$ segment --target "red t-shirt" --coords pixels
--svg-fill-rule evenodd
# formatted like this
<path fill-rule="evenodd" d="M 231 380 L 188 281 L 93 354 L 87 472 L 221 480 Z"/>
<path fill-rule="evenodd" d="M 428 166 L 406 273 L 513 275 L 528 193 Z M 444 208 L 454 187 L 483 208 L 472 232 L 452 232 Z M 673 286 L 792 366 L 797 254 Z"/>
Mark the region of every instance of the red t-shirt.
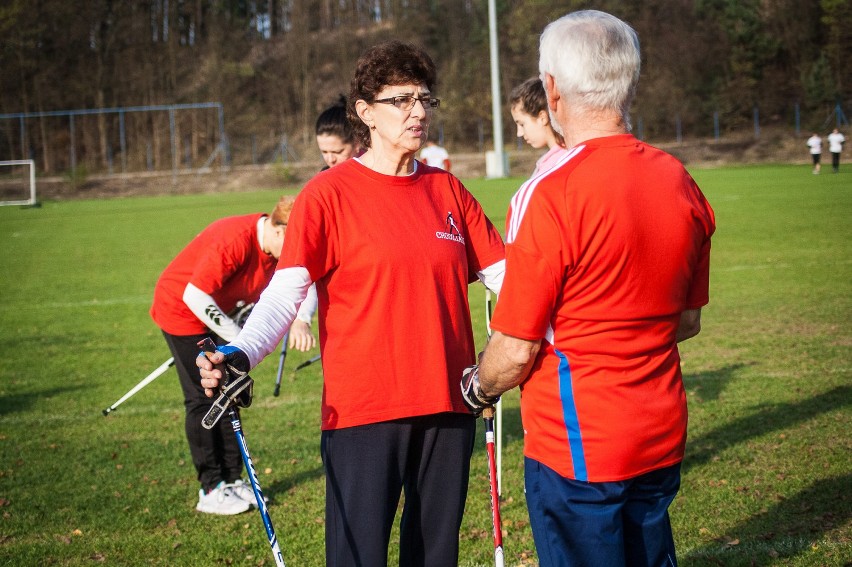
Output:
<path fill-rule="evenodd" d="M 319 309 L 318 325 L 323 363 L 324 385 L 322 408 L 322 429 L 335 429 L 439 412 L 466 412 L 457 383 L 464 368 L 474 362 L 475 354 L 468 300 L 468 285 L 476 279 L 476 272 L 503 259 L 503 241 L 476 201 L 457 178 L 442 170 L 419 164 L 412 176 L 382 176 L 352 158 L 314 177 L 300 193 L 292 211 L 279 268 L 304 266 L 317 286 Z"/>
<path fill-rule="evenodd" d="M 521 387 L 526 456 L 543 463 L 567 478 L 595 482 L 623 480 L 682 461 L 686 436 L 687 412 L 675 335 L 681 312 L 708 303 L 710 237 L 715 229 L 714 213 L 693 180 L 676 159 L 626 134 L 590 140 L 570 152 L 561 166 L 525 184 L 513 199 L 507 223 L 507 269 L 491 327 L 505 334 L 528 340 L 546 339 L 530 374 Z"/>
<path fill-rule="evenodd" d="M 156 285 L 150 314 L 159 327 L 169 334 L 181 336 L 207 333 L 208 329 L 184 303 L 183 296 L 186 285 L 190 283 L 213 297 L 219 307 L 226 313 L 234 309 L 238 301 L 249 303 L 256 302 L 275 272 L 276 260 L 273 256 L 264 253 L 259 243 L 257 229 L 258 220 L 265 215 L 258 213 L 249 215 L 229 217 L 214 222 L 197 235 L 173 260 L 162 273 Z"/>

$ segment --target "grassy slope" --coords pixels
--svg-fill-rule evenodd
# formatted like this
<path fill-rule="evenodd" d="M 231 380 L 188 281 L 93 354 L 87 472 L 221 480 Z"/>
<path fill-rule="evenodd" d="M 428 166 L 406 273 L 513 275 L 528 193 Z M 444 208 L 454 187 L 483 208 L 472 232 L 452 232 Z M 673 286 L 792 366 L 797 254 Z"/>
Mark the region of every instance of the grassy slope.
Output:
<path fill-rule="evenodd" d="M 198 230 L 222 215 L 271 209 L 279 192 L 159 197 L 47 203 L 40 209 L 0 208 L 0 287 L 3 299 L 0 385 L 0 565 L 208 565 L 273 565 L 258 514 L 213 519 L 193 512 L 197 488 L 183 433 L 179 386 L 172 369 L 106 418 L 99 413 L 169 356 L 165 344 L 147 314 L 152 287 L 161 269 Z M 673 505 L 672 517 L 682 565 L 843 565 L 852 562 L 850 480 L 850 290 L 849 221 L 852 211 L 849 174 L 812 176 L 809 167 L 763 166 L 695 171 L 695 175 L 716 210 L 719 229 L 714 240 L 711 303 L 705 310 L 703 334 L 683 345 L 684 370 L 691 410 L 690 435 L 681 494 Z M 255 405 L 244 414 L 244 426 L 264 490 L 274 498 L 271 512 L 288 565 L 322 565 L 323 476 L 318 451 L 319 364 L 292 375 L 294 366 L 312 354 L 290 353 L 280 398 L 271 395 L 279 357 L 269 357 L 253 374 L 257 381 Z M 504 397 L 503 513 L 508 565 L 535 565 L 522 488 L 522 439 L 516 391 Z M 479 438 L 467 514 L 461 532 L 463 565 L 490 565 L 490 524 L 485 457 Z M 506 204 L 520 180 L 469 182 L 498 228 L 503 226 Z M 483 331 L 483 294 L 477 286 L 470 297 L 480 343 Z"/>

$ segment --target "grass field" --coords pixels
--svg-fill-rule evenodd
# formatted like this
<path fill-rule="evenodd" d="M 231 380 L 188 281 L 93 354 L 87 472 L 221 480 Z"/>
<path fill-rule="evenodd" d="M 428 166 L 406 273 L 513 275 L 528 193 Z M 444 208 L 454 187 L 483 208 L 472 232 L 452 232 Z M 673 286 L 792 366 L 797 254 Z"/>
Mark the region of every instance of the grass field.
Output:
<path fill-rule="evenodd" d="M 196 513 L 197 487 L 183 431 L 182 395 L 173 369 L 104 418 L 101 412 L 169 356 L 166 345 L 147 313 L 154 284 L 162 269 L 199 229 L 223 215 L 270 210 L 281 191 L 268 190 L 242 194 L 190 195 L 43 203 L 41 208 L 0 207 L 0 295 L 0 330 L 0 565 L 148 565 L 274 565 L 258 513 L 221 518 Z M 852 566 L 852 372 L 850 365 L 852 298 L 852 173 L 812 175 L 807 165 L 744 167 L 693 171 L 717 213 L 718 230 L 713 242 L 711 304 L 704 310 L 702 335 L 681 345 L 690 410 L 689 438 L 681 491 L 671 510 L 681 566 L 743 565 Z M 271 396 L 279 357 L 271 356 L 255 370 L 255 404 L 243 413 L 243 424 L 263 488 L 273 500 L 270 510 L 288 566 L 322 566 L 324 477 L 319 456 L 320 364 L 293 374 L 294 367 L 314 354 L 290 353 L 280 397 Z M 504 396 L 503 509 L 507 566 L 537 565 L 522 490 L 522 438 L 516 391 Z M 460 535 L 463 567 L 492 565 L 486 457 L 480 435 L 474 459 L 467 513 Z M 468 182 L 498 227 L 503 227 L 507 201 L 521 179 Z M 474 286 L 471 303 L 480 343 L 484 337 L 484 291 Z"/>

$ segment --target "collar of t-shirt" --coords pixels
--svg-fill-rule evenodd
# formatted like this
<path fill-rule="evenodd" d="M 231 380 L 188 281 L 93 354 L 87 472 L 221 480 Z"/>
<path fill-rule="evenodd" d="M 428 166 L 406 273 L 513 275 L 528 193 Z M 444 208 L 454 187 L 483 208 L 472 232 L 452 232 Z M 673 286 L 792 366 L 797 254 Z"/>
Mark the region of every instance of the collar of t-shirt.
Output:
<path fill-rule="evenodd" d="M 263 246 L 263 242 L 266 216 L 261 216 L 257 222 L 257 233 L 258 243 L 262 251 L 264 250 Z"/>
<path fill-rule="evenodd" d="M 409 176 L 414 175 L 417 171 L 418 166 L 418 162 L 416 159 L 414 162 L 414 167 L 412 171 L 408 174 L 404 175 Z M 372 170 L 372 169 L 363 162 L 360 156 L 358 156 L 350 159 L 353 159 L 365 167 Z"/>

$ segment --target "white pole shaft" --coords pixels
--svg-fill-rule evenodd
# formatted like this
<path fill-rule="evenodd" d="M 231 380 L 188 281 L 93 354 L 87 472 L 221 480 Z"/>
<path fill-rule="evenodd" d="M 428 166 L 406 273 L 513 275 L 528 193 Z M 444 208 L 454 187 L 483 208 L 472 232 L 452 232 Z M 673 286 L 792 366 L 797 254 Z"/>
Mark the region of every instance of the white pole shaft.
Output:
<path fill-rule="evenodd" d="M 174 358 L 171 357 L 147 376 L 116 402 L 108 408 L 108 412 L 115 409 L 122 403 L 128 399 L 151 382 L 167 371 L 170 366 L 174 363 Z"/>
<path fill-rule="evenodd" d="M 495 426 L 495 446 L 498 495 L 502 495 L 502 403 L 502 399 L 496 403 Z M 486 288 L 486 306 L 485 310 L 486 316 L 486 329 L 487 335 L 490 339 L 492 333 L 491 326 L 492 294 L 490 290 Z"/>
<path fill-rule="evenodd" d="M 498 495 L 502 496 L 502 400 L 499 400 L 496 405 L 495 424 L 495 444 L 496 462 Z"/>

